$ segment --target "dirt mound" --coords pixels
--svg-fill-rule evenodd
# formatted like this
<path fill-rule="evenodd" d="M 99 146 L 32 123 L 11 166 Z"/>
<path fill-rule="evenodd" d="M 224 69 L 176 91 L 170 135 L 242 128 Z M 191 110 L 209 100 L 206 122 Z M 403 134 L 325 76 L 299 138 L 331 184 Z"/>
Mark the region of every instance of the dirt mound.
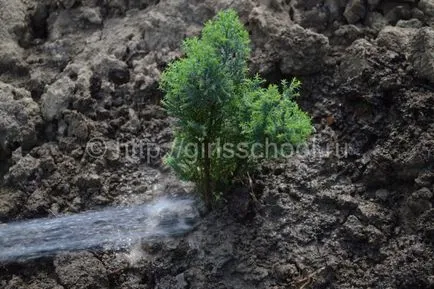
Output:
<path fill-rule="evenodd" d="M 310 149 L 287 160 L 274 160 L 263 164 L 253 177 L 253 191 L 242 189 L 228 195 L 221 207 L 206 216 L 194 232 L 180 238 L 138 245 L 129 252 L 77 252 L 21 264 L 5 264 L 0 269 L 0 288 L 350 288 L 434 288 L 433 262 L 434 214 L 434 67 L 432 53 L 434 42 L 434 6 L 430 0 L 410 1 L 271 0 L 267 1 L 151 1 L 1 0 L 0 52 L 0 161 L 0 221 L 5 223 L 13 220 L 77 212 L 109 205 L 143 203 L 162 193 L 179 194 L 187 189 L 161 165 L 161 156 L 170 149 L 172 134 L 169 127 L 171 120 L 160 106 L 159 76 L 168 62 L 180 56 L 179 45 L 185 37 L 198 34 L 204 22 L 221 9 L 231 7 L 237 10 L 251 35 L 252 43 L 251 70 L 263 74 L 271 83 L 296 75 L 304 81 L 300 104 L 313 116 L 316 132 L 308 145 Z"/>

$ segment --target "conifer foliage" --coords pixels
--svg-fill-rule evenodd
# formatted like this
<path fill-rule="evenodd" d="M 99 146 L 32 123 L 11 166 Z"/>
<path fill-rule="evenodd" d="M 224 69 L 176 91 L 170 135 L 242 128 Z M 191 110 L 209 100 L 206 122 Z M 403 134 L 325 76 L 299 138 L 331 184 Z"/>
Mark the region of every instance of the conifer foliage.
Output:
<path fill-rule="evenodd" d="M 280 90 L 275 84 L 264 88 L 264 83 L 259 76 L 251 78 L 248 74 L 247 62 L 250 54 L 250 42 L 248 33 L 233 9 L 219 12 L 214 19 L 207 22 L 200 36 L 186 39 L 182 46 L 184 57 L 169 64 L 162 75 L 160 86 L 165 94 L 163 104 L 170 115 L 176 119 L 174 128 L 175 140 L 171 151 L 164 160 L 182 179 L 195 182 L 207 205 L 210 206 L 215 196 L 229 185 L 236 177 L 241 177 L 254 168 L 257 162 L 266 158 L 283 156 L 289 147 L 304 142 L 311 133 L 312 128 L 309 116 L 301 110 L 295 101 L 301 83 L 295 78 L 289 84 L 283 80 Z M 272 143 L 274 146 L 266 146 L 265 143 Z"/>

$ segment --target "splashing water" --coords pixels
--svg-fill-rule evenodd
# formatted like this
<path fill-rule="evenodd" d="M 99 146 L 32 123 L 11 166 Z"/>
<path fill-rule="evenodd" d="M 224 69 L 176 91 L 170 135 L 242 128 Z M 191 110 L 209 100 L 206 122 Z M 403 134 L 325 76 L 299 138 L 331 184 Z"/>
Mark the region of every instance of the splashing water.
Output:
<path fill-rule="evenodd" d="M 100 211 L 94 211 L 53 218 L 38 219 L 0 225 L 0 261 L 21 261 L 51 255 L 57 252 L 94 248 L 113 249 L 120 249 L 125 248 L 138 241 L 146 241 L 183 234 L 193 229 L 199 215 L 193 199 L 178 199 L 162 198 L 147 204 L 136 206 L 111 208 Z"/>

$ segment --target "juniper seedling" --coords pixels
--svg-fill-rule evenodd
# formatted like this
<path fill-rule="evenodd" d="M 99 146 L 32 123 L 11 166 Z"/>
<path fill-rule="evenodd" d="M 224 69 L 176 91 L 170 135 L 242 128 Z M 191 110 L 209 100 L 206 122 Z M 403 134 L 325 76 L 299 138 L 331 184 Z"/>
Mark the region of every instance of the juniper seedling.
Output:
<path fill-rule="evenodd" d="M 249 77 L 247 63 L 250 53 L 249 36 L 234 10 L 221 11 L 213 20 L 208 21 L 202 31 L 201 36 L 186 39 L 182 46 L 184 57 L 169 64 L 162 75 L 160 86 L 165 94 L 163 104 L 170 115 L 176 119 L 174 130 L 175 138 L 172 151 L 166 156 L 165 161 L 182 179 L 195 182 L 207 205 L 211 205 L 213 192 L 224 189 L 235 178 L 243 175 L 253 168 L 257 161 L 268 157 L 265 146 L 257 146 L 267 141 L 276 144 L 276 150 L 273 155 L 285 144 L 297 144 L 306 140 L 312 129 L 309 117 L 298 106 L 294 100 L 298 93 L 300 82 L 294 78 L 289 85 L 283 80 L 281 92 L 275 84 L 264 89 L 264 82 L 257 76 L 253 78 Z"/>

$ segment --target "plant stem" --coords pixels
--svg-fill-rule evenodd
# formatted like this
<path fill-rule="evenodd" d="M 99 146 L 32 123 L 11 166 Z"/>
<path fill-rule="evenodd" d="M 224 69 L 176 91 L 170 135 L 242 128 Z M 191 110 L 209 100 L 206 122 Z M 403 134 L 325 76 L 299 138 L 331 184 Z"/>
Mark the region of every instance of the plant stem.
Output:
<path fill-rule="evenodd" d="M 204 193 L 204 197 L 205 203 L 208 209 L 211 209 L 211 195 L 210 174 L 210 166 L 209 145 L 209 141 L 207 138 L 204 142 Z"/>

